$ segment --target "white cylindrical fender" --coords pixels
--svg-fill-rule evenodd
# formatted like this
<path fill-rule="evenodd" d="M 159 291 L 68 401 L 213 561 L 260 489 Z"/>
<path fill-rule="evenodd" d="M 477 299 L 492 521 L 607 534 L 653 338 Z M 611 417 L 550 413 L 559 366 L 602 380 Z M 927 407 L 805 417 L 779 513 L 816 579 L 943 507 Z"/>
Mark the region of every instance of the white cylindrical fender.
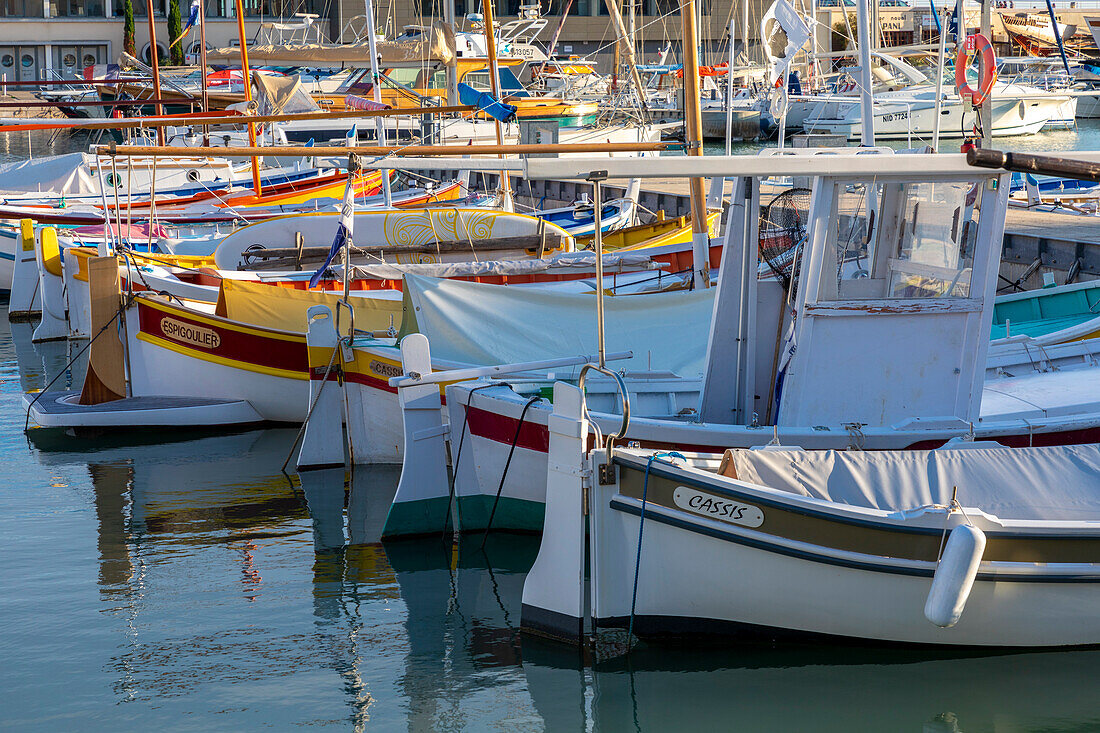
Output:
<path fill-rule="evenodd" d="M 926 618 L 935 625 L 944 628 L 954 626 L 961 616 L 973 585 L 986 544 L 986 537 L 980 529 L 968 524 L 961 524 L 951 530 L 935 573 L 924 611 Z"/>

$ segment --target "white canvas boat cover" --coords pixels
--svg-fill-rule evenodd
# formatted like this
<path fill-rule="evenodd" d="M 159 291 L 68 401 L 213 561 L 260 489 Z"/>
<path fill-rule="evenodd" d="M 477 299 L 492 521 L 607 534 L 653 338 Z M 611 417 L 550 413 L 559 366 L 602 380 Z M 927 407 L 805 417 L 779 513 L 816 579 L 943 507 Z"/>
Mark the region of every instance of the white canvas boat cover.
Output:
<path fill-rule="evenodd" d="M 82 152 L 37 158 L 24 161 L 0 164 L 0 196 L 3 192 L 24 193 L 35 192 L 70 195 L 98 193 L 99 188 L 86 163 L 87 155 Z"/>
<path fill-rule="evenodd" d="M 565 293 L 550 287 L 518 287 L 443 280 L 407 274 L 404 288 L 414 307 L 418 330 L 429 338 L 433 358 L 471 364 L 495 364 L 556 358 L 568 355 L 594 353 L 597 347 L 595 294 Z M 689 378 L 702 374 L 713 306 L 714 289 L 605 297 L 606 343 L 607 351 L 633 351 L 633 359 L 614 362 L 615 369 L 640 370 L 667 370 Z"/>
<path fill-rule="evenodd" d="M 434 278 L 441 278 L 526 275 L 549 272 L 593 271 L 596 264 L 596 254 L 589 252 L 572 252 L 541 259 L 503 260 L 476 262 L 430 263 L 384 263 L 352 266 L 351 278 L 382 279 L 400 279 L 406 275 L 416 275 Z M 646 254 L 625 254 L 621 255 L 605 255 L 603 265 L 606 273 L 658 269 L 659 265 Z M 338 277 L 342 275 L 342 267 L 335 268 Z M 282 272 L 279 279 L 286 278 Z"/>
<path fill-rule="evenodd" d="M 954 487 L 958 488 L 958 500 L 963 507 L 974 507 L 1005 520 L 1100 520 L 1100 446 L 1091 444 L 1032 448 L 985 447 L 948 447 L 930 451 L 808 451 L 797 449 L 735 450 L 731 452 L 739 480 L 796 494 L 854 506 L 889 511 L 906 511 L 933 505 L 949 506 Z"/>

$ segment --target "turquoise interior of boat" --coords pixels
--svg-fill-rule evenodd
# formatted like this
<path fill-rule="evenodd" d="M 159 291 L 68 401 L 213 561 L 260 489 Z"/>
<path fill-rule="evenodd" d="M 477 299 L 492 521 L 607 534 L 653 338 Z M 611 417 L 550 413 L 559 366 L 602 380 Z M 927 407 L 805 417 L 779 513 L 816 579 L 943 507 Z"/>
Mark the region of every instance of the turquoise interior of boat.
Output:
<path fill-rule="evenodd" d="M 1100 282 L 1058 287 L 999 297 L 995 305 L 991 333 L 992 340 L 1017 335 L 1041 336 L 1084 323 L 1095 318 L 1100 318 Z"/>

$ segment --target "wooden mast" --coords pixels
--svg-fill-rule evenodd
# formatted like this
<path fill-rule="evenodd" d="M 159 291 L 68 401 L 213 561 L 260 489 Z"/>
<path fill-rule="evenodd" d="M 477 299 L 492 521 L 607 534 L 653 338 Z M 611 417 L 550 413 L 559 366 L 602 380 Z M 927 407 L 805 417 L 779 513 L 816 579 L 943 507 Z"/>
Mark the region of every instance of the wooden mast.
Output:
<path fill-rule="evenodd" d="M 242 0 L 235 0 L 235 10 L 237 17 L 238 32 L 240 47 L 244 93 L 245 99 L 248 104 L 248 114 L 252 113 L 251 105 L 252 99 L 250 72 L 247 51 L 247 44 L 243 14 Z M 253 185 L 253 189 L 256 196 L 262 195 L 258 158 L 254 154 L 251 158 Z M 256 132 L 254 122 L 248 121 L 248 129 L 249 147 L 256 148 Z"/>
<path fill-rule="evenodd" d="M 493 10 L 493 0 L 482 0 L 485 33 L 490 73 L 490 82 L 492 95 L 497 101 L 501 99 L 498 63 L 497 59 Z M 503 211 L 513 211 L 514 207 L 509 175 L 507 171 L 501 170 L 500 175 L 500 187 L 502 198 Z M 504 146 L 503 123 L 494 119 L 497 145 Z M 505 155 L 501 154 L 502 160 Z"/>
<path fill-rule="evenodd" d="M 152 70 L 152 74 L 156 103 L 155 108 L 157 115 L 164 115 L 160 83 L 158 50 L 156 38 L 156 29 L 153 14 L 153 7 L 152 0 L 146 0 L 147 16 L 150 39 L 150 66 Z M 164 145 L 164 135 L 163 130 L 158 128 L 157 133 L 157 141 L 159 145 Z"/>
<path fill-rule="evenodd" d="M 681 7 L 684 96 L 685 140 L 688 156 L 702 156 L 701 114 L 699 90 L 699 66 L 697 54 L 698 42 L 695 19 L 695 0 L 683 0 Z M 707 223 L 704 180 L 700 177 L 689 179 L 692 222 L 693 283 L 695 288 L 705 288 L 710 286 L 709 255 L 709 233 Z"/>

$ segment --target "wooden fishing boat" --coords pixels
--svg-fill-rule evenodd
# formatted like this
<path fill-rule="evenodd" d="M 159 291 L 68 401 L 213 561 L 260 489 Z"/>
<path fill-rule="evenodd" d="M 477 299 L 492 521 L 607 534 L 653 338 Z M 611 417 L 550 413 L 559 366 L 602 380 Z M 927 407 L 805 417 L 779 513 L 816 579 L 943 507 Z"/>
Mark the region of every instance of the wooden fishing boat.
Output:
<path fill-rule="evenodd" d="M 1003 342 L 1019 341 L 1021 337 L 1026 337 L 1026 343 L 1037 346 L 1045 346 L 1100 337 L 1100 284 L 1093 282 L 1082 282 L 999 296 L 994 307 L 992 326 L 993 349 Z"/>
<path fill-rule="evenodd" d="M 726 634 L 742 639 L 868 642 L 977 647 L 1059 647 L 1100 644 L 1100 618 L 1091 610 L 1100 599 L 1100 449 L 1097 445 L 1017 449 L 964 443 L 916 453 L 816 452 L 780 448 L 730 451 L 723 456 L 683 455 L 623 448 L 615 452 L 611 482 L 593 482 L 590 520 L 592 621 L 596 630 L 631 627 L 636 635 Z M 559 619 L 541 611 L 542 599 L 562 590 L 562 577 L 549 564 L 563 558 L 549 553 L 569 542 L 560 538 L 544 545 L 524 587 L 524 627 L 559 635 Z M 559 532 L 584 537 L 582 516 L 565 525 L 571 509 L 560 501 L 565 482 L 555 482 L 548 511 Z M 724 566 L 737 572 L 713 573 Z"/>
<path fill-rule="evenodd" d="M 1006 197 L 982 200 L 974 260 L 956 261 L 972 295 L 964 300 L 934 284 L 938 271 L 909 261 L 889 233 L 878 232 L 883 251 L 875 252 L 873 239 L 864 255 L 891 285 L 895 297 L 873 298 L 856 272 L 836 272 L 837 227 L 820 226 L 803 259 L 800 287 L 809 289 L 793 314 L 785 310 L 782 284 L 756 278 L 756 250 L 735 245 L 742 232 L 726 231 L 727 256 L 739 256 L 751 278 L 741 277 L 738 267 L 723 267 L 709 342 L 710 363 L 701 389 L 687 373 L 661 390 L 649 389 L 633 409 L 624 439 L 655 447 L 713 452 L 774 442 L 810 449 L 921 450 L 967 435 L 1012 446 L 1075 444 L 1095 440 L 1100 424 L 1092 351 L 1100 347 L 1084 340 L 1038 352 L 1020 340 L 989 348 L 988 328 L 993 319 L 996 255 Z M 541 519 L 543 489 L 533 478 L 545 470 L 554 408 L 545 402 L 528 403 L 532 390 L 549 388 L 546 382 L 518 388 L 474 382 L 449 386 L 446 423 L 462 427 L 469 464 L 455 466 L 455 493 L 475 504 L 513 504 L 509 514 L 521 529 L 536 529 Z M 892 205 L 908 197 L 905 211 L 877 210 L 873 218 L 915 227 L 901 239 L 910 256 L 925 257 L 929 246 L 949 247 L 966 227 L 931 235 L 934 221 L 917 183 Z M 722 313 L 737 317 L 738 307 L 723 301 L 723 292 L 736 292 L 747 288 L 743 308 L 755 313 L 747 349 Z M 855 364 L 842 354 L 822 351 L 868 341 L 879 343 L 879 365 Z M 853 217 L 855 201 L 839 179 L 824 178 L 820 187 L 838 198 L 818 206 L 835 207 Z M 622 422 L 621 407 L 607 412 L 593 407 L 590 418 L 605 435 L 616 431 Z M 907 343 L 890 356 L 883 352 L 891 328 L 904 319 Z M 925 376 L 942 357 L 951 365 L 946 381 L 931 386 Z M 734 381 L 720 362 L 743 364 L 747 371 Z M 936 343 L 915 362 L 912 349 L 926 341 Z M 823 339 L 814 328 L 852 329 Z M 858 391 L 835 389 L 838 384 L 860 384 Z M 478 529 L 483 513 L 471 520 L 470 529 Z M 868 212 L 861 211 L 858 220 L 867 228 Z M 928 187 L 939 195 L 952 187 Z M 969 183 L 955 190 L 964 199 Z M 829 207 L 815 214 L 829 220 Z M 864 327 L 875 336 L 856 335 Z"/>
<path fill-rule="evenodd" d="M 587 622 L 596 635 L 609 628 L 626 629 L 629 635 L 718 634 L 772 641 L 807 637 L 819 641 L 977 647 L 1056 647 L 1100 644 L 1100 620 L 1090 609 L 1100 598 L 1100 449 L 1094 444 L 1100 411 L 1092 359 L 1077 369 L 1036 370 L 1025 356 L 1019 369 L 989 370 L 986 363 L 1008 186 L 1007 173 L 966 173 L 951 165 L 893 172 L 881 161 L 833 162 L 840 175 L 819 169 L 791 312 L 780 306 L 780 329 L 789 316 L 788 336 L 773 343 L 775 325 L 759 322 L 769 302 L 752 247 L 731 248 L 720 282 L 698 421 L 634 419 L 627 405 L 590 450 L 590 429 L 614 416 L 589 416 L 582 387 L 556 383 L 549 417 L 545 531 L 538 559 L 525 580 L 522 627 L 531 632 L 579 642 Z M 854 221 L 865 265 L 858 277 L 844 268 Z M 734 223 L 757 218 L 749 194 L 745 212 L 731 212 Z M 770 393 L 766 412 L 754 407 L 762 386 Z M 691 451 L 720 434 L 719 450 Z M 620 447 L 619 441 L 647 441 L 652 448 Z M 468 397 L 453 385 L 448 406 Z M 762 384 L 751 370 L 770 364 Z M 1089 341 L 1054 348 L 1088 350 Z M 877 192 L 856 191 L 868 179 Z"/>

